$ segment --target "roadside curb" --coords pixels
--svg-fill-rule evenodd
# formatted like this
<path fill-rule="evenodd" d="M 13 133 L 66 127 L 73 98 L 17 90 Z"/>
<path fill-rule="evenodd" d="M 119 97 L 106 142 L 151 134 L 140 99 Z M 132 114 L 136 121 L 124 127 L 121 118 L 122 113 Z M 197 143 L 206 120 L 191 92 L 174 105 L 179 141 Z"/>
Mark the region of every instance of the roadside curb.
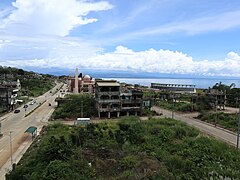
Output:
<path fill-rule="evenodd" d="M 189 118 L 191 119 L 204 124 L 211 126 L 224 131 L 237 136 L 237 133 L 234 132 L 221 127 L 213 125 L 213 124 L 202 121 L 194 118 Z M 177 115 L 179 115 L 178 113 Z"/>

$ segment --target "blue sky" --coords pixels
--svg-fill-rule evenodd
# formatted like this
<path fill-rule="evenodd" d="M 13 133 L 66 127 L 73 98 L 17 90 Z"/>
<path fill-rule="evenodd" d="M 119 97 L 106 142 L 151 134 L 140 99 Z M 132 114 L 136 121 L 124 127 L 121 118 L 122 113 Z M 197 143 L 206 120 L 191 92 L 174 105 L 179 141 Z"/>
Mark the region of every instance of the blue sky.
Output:
<path fill-rule="evenodd" d="M 4 65 L 30 69 L 58 68 L 67 69 L 73 69 L 77 66 L 82 69 L 123 71 L 134 72 L 167 73 L 212 76 L 240 76 L 240 0 L 203 0 L 199 1 L 191 0 L 110 0 L 103 1 L 87 0 L 19 0 L 14 1 L 6 0 L 0 0 L 0 64 Z"/>

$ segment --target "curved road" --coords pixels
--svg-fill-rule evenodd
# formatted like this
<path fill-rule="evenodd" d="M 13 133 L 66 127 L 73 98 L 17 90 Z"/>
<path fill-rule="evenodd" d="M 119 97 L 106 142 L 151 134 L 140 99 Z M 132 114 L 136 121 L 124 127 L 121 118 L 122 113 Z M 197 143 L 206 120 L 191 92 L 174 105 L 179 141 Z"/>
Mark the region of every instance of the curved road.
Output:
<path fill-rule="evenodd" d="M 174 112 L 174 119 L 182 121 L 193 127 L 197 128 L 198 129 L 202 132 L 212 136 L 218 139 L 236 147 L 237 141 L 237 134 L 227 130 L 219 127 L 215 127 L 215 126 L 196 119 L 187 117 L 181 116 L 181 114 Z M 153 106 L 152 109 L 159 113 L 162 113 L 164 117 L 172 118 L 172 111 L 164 109 L 161 108 L 157 106 Z"/>
<path fill-rule="evenodd" d="M 23 106 L 19 107 L 21 113 L 15 113 L 11 112 L 0 118 L 0 121 L 2 125 L 2 130 L 3 136 L 0 140 L 0 179 L 4 179 L 4 175 L 9 168 L 11 164 L 10 159 L 11 155 L 10 142 L 10 131 L 11 133 L 12 141 L 12 145 L 13 163 L 15 163 L 21 158 L 18 156 L 21 156 L 29 145 L 30 145 L 32 141 L 31 139 L 31 135 L 27 133 L 24 133 L 28 127 L 33 126 L 37 127 L 37 131 L 39 132 L 43 125 L 47 124 L 49 118 L 53 112 L 55 108 L 54 103 L 55 105 L 55 100 L 56 96 L 59 96 L 59 91 L 55 94 L 53 94 L 48 91 L 43 95 L 36 98 L 36 103 L 31 106 L 28 102 L 28 107 L 26 113 Z M 62 83 L 58 83 L 51 91 L 56 93 L 57 88 L 60 89 Z M 29 115 L 30 116 L 25 117 L 25 114 L 29 113 L 39 105 L 39 103 L 44 103 Z M 48 106 L 50 102 L 53 106 Z"/>

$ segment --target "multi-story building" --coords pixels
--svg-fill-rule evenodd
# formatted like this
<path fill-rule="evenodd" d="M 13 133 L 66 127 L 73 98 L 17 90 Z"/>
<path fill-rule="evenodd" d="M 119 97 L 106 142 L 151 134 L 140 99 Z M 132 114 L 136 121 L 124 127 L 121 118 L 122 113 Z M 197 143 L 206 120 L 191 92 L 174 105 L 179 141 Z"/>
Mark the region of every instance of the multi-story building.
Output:
<path fill-rule="evenodd" d="M 123 90 L 120 86 L 120 84 L 113 80 L 107 81 L 101 80 L 103 81 L 98 81 L 96 82 L 95 91 L 96 107 L 98 111 L 98 116 L 99 118 L 103 116 L 109 118 L 113 117 L 117 117 L 127 115 L 127 116 L 132 115 L 141 115 L 142 113 L 142 104 L 143 92 L 132 89 L 134 90 L 129 90 L 127 89 Z"/>
<path fill-rule="evenodd" d="M 140 91 L 134 90 L 128 90 L 128 92 L 125 92 L 120 94 L 121 104 L 121 115 L 128 115 L 126 116 L 133 115 L 141 115 L 142 113 L 142 109 L 143 93 Z"/>
<path fill-rule="evenodd" d="M 95 91 L 96 107 L 98 111 L 98 117 L 106 116 L 109 118 L 112 116 L 119 117 L 120 115 L 121 109 L 120 90 L 120 84 L 115 81 L 98 81 L 97 83 L 96 81 Z"/>
<path fill-rule="evenodd" d="M 21 85 L 19 80 L 15 82 L 3 82 L 0 86 L 0 106 L 5 110 L 10 111 L 8 110 L 13 110 L 14 106 L 17 102 L 17 97 L 19 96 L 19 92 L 21 88 Z"/>

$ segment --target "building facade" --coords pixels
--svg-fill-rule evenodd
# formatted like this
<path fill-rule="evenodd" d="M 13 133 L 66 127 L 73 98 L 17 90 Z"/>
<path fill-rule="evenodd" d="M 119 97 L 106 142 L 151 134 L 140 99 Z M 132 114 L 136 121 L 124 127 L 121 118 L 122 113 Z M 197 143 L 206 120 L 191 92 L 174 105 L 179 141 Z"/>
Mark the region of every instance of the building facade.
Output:
<path fill-rule="evenodd" d="M 1 84 L 0 85 L 0 106 L 1 106 L 3 110 L 10 111 L 14 109 L 14 107 L 18 100 L 17 99 L 20 95 L 20 93 L 21 85 L 19 80 L 15 81 L 17 82 L 4 82 Z"/>
<path fill-rule="evenodd" d="M 71 78 L 70 77 L 69 84 L 69 91 L 74 93 L 76 94 L 84 92 L 85 93 L 94 93 L 95 81 L 96 80 L 88 75 L 82 75 L 82 73 L 81 72 L 78 76 L 78 69 L 76 69 L 75 73 L 75 77 Z"/>
<path fill-rule="evenodd" d="M 111 81 L 100 81 L 96 82 L 95 91 L 96 109 L 97 107 L 98 112 L 98 116 L 99 118 L 104 117 L 109 117 L 107 118 L 116 117 L 127 115 L 127 116 L 132 115 L 141 115 L 142 113 L 142 102 L 143 94 L 141 91 L 133 90 L 128 90 L 124 89 L 124 91 L 121 87 L 120 84 L 113 80 L 109 80 Z"/>

